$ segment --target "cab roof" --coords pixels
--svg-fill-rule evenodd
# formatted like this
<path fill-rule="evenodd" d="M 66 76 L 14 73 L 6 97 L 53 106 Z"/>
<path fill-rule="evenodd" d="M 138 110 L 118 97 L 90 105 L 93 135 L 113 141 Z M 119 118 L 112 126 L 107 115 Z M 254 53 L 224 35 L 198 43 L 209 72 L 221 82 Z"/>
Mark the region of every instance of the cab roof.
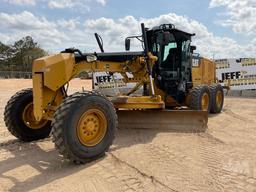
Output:
<path fill-rule="evenodd" d="M 153 27 L 152 29 L 148 29 L 148 31 L 156 32 L 161 31 L 169 31 L 178 33 L 182 33 L 187 36 L 191 36 L 189 37 L 195 36 L 195 33 L 190 33 L 177 29 L 174 24 L 161 24 L 163 25 Z"/>

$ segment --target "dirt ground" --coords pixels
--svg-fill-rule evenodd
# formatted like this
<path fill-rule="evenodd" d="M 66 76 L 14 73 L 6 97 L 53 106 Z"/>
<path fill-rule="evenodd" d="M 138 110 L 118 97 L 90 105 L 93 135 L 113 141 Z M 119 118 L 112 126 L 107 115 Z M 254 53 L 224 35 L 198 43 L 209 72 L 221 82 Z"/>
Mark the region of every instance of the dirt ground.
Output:
<path fill-rule="evenodd" d="M 34 191 L 55 191 L 108 192 L 123 191 L 127 192 L 138 191 L 152 192 L 173 191 L 228 191 L 232 192 L 241 191 L 256 191 L 256 113 L 256 99 L 234 98 L 226 98 L 224 109 L 220 115 L 211 115 L 209 119 L 208 130 L 204 133 L 179 132 L 170 130 L 119 130 L 115 142 L 106 156 L 92 163 L 78 166 L 64 161 L 54 148 L 51 138 L 31 143 L 21 143 L 7 132 L 3 120 L 3 113 L 7 100 L 17 91 L 23 88 L 31 86 L 31 80 L 0 80 L 0 191 L 15 191 L 19 192 Z M 72 91 L 81 89 L 80 87 L 90 88 L 90 81 L 75 81 L 71 83 Z"/>

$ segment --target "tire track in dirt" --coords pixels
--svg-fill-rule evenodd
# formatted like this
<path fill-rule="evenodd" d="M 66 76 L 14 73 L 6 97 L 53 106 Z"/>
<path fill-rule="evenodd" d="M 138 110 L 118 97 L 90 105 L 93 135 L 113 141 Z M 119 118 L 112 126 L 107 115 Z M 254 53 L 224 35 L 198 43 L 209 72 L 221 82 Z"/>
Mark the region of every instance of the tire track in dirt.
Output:
<path fill-rule="evenodd" d="M 187 151 L 177 150 L 177 146 L 168 145 L 168 144 L 159 145 L 156 143 L 149 143 L 151 144 L 142 145 L 133 150 L 139 151 L 142 155 L 137 161 L 130 157 L 122 156 L 123 153 L 111 152 L 116 156 L 123 161 L 129 164 L 134 167 L 138 170 L 143 170 L 143 173 L 147 174 L 148 176 L 152 175 L 155 179 L 163 184 L 176 191 L 213 191 L 211 187 L 209 187 L 211 183 L 207 180 L 208 178 L 201 174 L 200 171 L 201 167 L 200 166 L 201 157 L 199 156 L 195 150 L 192 155 Z M 140 160 L 142 162 L 137 162 Z"/>
<path fill-rule="evenodd" d="M 203 160 L 205 165 L 209 171 L 209 175 L 211 178 L 212 184 L 213 182 L 216 189 L 215 191 L 231 191 L 229 192 L 237 191 L 252 191 L 252 192 L 256 191 L 256 179 L 249 176 L 230 171 L 226 169 L 225 168 L 225 164 L 229 158 L 227 154 L 221 152 L 222 150 L 218 148 L 218 144 L 214 144 L 214 145 L 205 139 L 203 139 L 199 141 L 200 144 L 198 150 Z"/>
<path fill-rule="evenodd" d="M 198 136 L 205 139 L 208 139 L 210 143 L 211 142 L 213 144 L 225 144 L 225 142 L 220 139 L 216 137 L 209 133 L 211 132 L 207 131 L 204 133 L 198 133 Z"/>
<path fill-rule="evenodd" d="M 109 155 L 102 161 L 98 163 L 94 167 L 94 169 L 95 173 L 96 173 L 110 184 L 111 184 L 115 192 L 116 191 L 129 192 L 136 191 L 140 192 L 144 191 L 151 192 L 164 192 L 175 191 L 164 185 L 153 178 L 141 172 L 132 166 L 121 160 L 117 157 L 111 153 L 109 153 Z"/>
<path fill-rule="evenodd" d="M 234 105 L 227 105 L 229 106 L 225 106 L 225 108 L 222 113 L 217 116 L 210 116 L 209 120 L 209 124 L 211 125 L 207 131 L 209 133 L 215 137 L 218 137 L 222 139 L 225 144 L 230 145 L 236 147 L 240 145 L 244 145 L 248 147 L 255 148 L 255 146 L 254 142 L 256 138 L 256 132 L 255 121 L 251 118 L 243 113 L 241 115 L 234 112 L 233 113 L 232 106 Z"/>
<path fill-rule="evenodd" d="M 148 175 L 135 167 L 127 162 L 123 160 L 122 160 L 116 156 L 112 153 L 110 152 L 109 154 L 117 161 L 133 169 L 142 176 L 148 178 L 146 179 L 150 179 L 152 183 L 160 185 L 165 188 L 169 190 L 170 191 L 177 192 L 176 190 L 172 189 L 168 186 L 163 183 L 159 180 L 157 179 L 153 176 Z"/>
<path fill-rule="evenodd" d="M 229 151 L 233 148 L 223 141 L 208 132 L 205 133 L 189 134 L 181 134 L 180 137 L 185 137 L 187 140 L 187 144 L 183 146 L 182 141 L 174 141 L 171 143 L 165 142 L 164 138 L 161 138 L 161 142 L 157 137 L 152 142 L 136 146 L 131 149 L 128 148 L 126 152 L 120 151 L 112 151 L 111 153 L 121 160 L 150 177 L 151 175 L 158 181 L 176 191 L 230 191 L 256 191 L 255 178 L 248 175 L 245 175 L 226 169 L 226 162 L 230 157 L 225 151 Z M 132 140 L 140 141 L 144 141 L 143 136 L 138 134 L 135 135 L 131 134 Z M 139 157 L 128 157 L 122 154 L 133 153 L 136 152 L 140 152 L 141 156 Z M 240 161 L 244 161 L 244 157 L 240 155 Z M 187 146 L 189 142 L 191 144 Z"/>
<path fill-rule="evenodd" d="M 191 151 L 191 152 L 190 156 L 188 153 L 172 149 L 172 147 L 167 145 L 161 146 L 150 145 L 149 153 L 154 154 L 156 163 L 156 166 L 162 167 L 162 168 L 159 174 L 160 178 L 162 174 L 165 175 L 173 174 L 173 177 L 177 177 L 180 179 L 177 181 L 182 181 L 183 186 L 177 186 L 178 188 L 177 189 L 181 191 L 213 191 L 209 187 L 206 182 L 203 178 L 198 171 L 200 170 L 199 166 L 198 165 L 200 162 L 200 157 L 198 157 L 197 153 Z M 170 184 L 170 179 L 166 181 Z"/>
<path fill-rule="evenodd" d="M 244 122 L 251 123 L 255 123 L 255 121 L 251 119 L 249 119 L 245 117 L 243 117 L 243 116 L 238 114 L 234 112 L 230 109 L 224 109 L 223 112 L 232 117 L 236 119 L 240 120 Z"/>

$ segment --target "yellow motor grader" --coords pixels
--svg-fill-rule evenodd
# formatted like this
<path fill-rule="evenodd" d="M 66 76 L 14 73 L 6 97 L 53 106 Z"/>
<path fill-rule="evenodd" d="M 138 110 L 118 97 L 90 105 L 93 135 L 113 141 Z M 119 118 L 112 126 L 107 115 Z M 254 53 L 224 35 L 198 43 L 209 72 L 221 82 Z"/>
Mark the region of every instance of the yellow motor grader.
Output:
<path fill-rule="evenodd" d="M 102 156 L 108 150 L 114 139 L 117 128 L 171 128 L 175 129 L 186 128 L 196 131 L 201 128 L 207 126 L 209 112 L 218 114 L 222 110 L 224 98 L 222 86 L 216 83 L 215 66 L 213 62 L 192 53 L 197 48 L 191 45 L 191 38 L 195 35 L 177 29 L 171 24 L 165 24 L 149 29 L 142 24 L 142 36 L 127 37 L 125 41 L 126 52 L 116 53 L 104 53 L 102 40 L 99 35 L 95 34 L 102 53 L 83 53 L 77 49 L 68 49 L 58 54 L 45 57 L 35 60 L 33 64 L 33 89 L 25 89 L 15 94 L 6 105 L 4 116 L 6 126 L 11 133 L 22 141 L 31 141 L 46 138 L 51 133 L 56 147 L 65 158 L 77 163 L 84 163 Z M 104 95 L 98 91 L 82 91 L 71 95 L 67 94 L 68 82 L 83 72 L 107 72 L 110 76 L 116 73 L 120 73 L 125 83 L 133 83 L 134 86 L 124 93 L 111 96 Z M 130 43 L 133 38 L 138 39 L 143 45 L 143 52 L 130 52 Z M 134 93 L 139 90 L 143 90 L 140 95 Z"/>

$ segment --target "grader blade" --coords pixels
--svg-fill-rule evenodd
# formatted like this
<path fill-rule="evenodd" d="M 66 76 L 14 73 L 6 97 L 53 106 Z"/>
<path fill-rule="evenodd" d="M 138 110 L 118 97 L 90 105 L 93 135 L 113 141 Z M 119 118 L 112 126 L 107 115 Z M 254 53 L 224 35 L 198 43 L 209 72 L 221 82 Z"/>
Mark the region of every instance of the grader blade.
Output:
<path fill-rule="evenodd" d="M 203 132 L 206 130 L 208 121 L 208 113 L 205 111 L 180 110 L 151 110 L 135 111 L 121 110 L 117 112 L 118 114 L 118 127 L 121 129 L 166 129 L 179 132 L 179 131 L 184 132 Z"/>

